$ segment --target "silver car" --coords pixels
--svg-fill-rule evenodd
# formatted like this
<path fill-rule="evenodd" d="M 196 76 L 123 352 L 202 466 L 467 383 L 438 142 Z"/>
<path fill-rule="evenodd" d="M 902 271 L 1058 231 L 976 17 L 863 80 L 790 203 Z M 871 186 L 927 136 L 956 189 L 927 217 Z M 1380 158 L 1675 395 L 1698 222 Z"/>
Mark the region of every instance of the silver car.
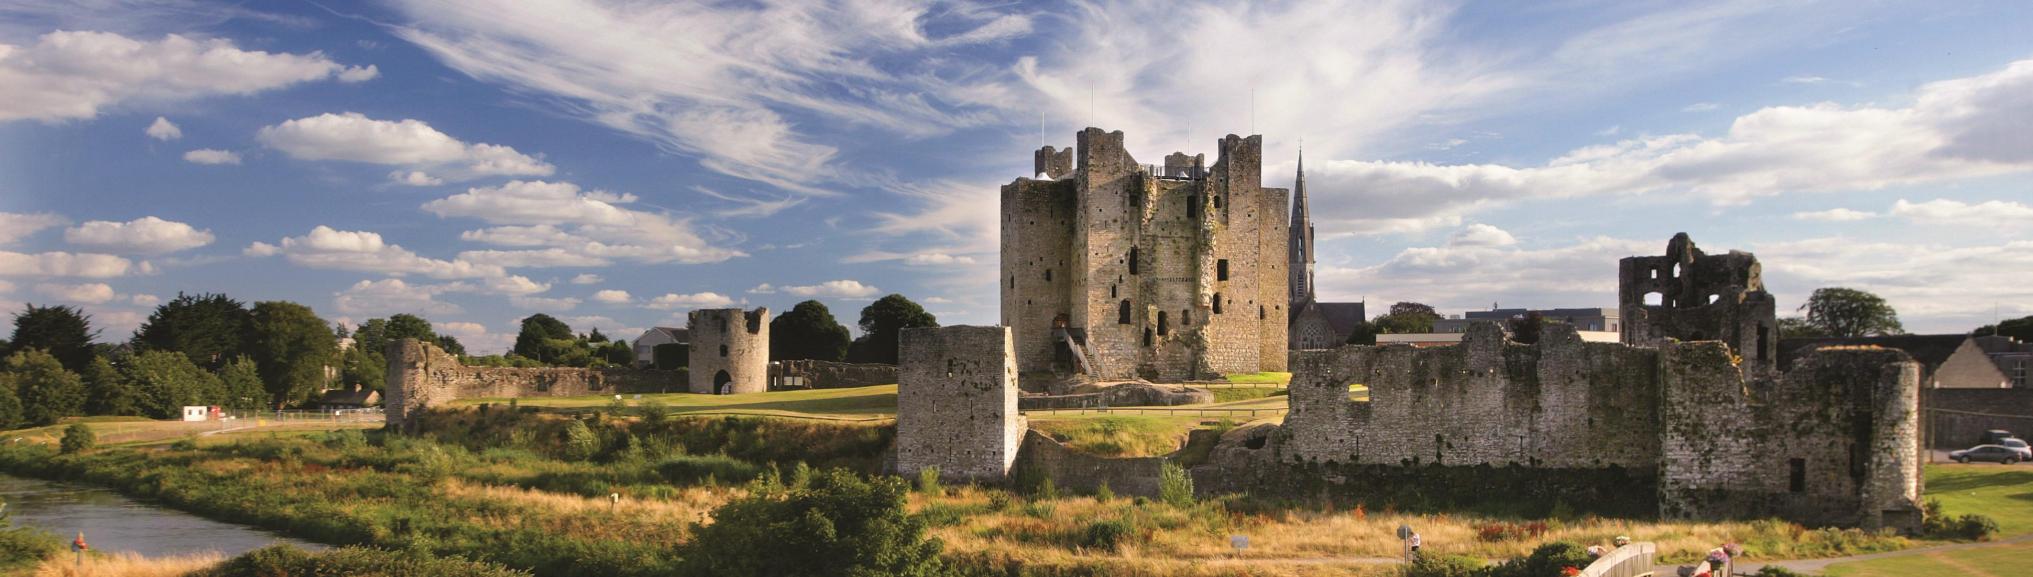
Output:
<path fill-rule="evenodd" d="M 2033 446 L 2029 446 L 2027 442 L 2018 438 L 2007 438 L 2001 440 L 1996 444 L 2019 452 L 2021 461 L 2033 461 Z"/>
<path fill-rule="evenodd" d="M 1961 463 L 1969 463 L 1975 461 L 1984 461 L 2014 464 L 2022 460 L 2021 452 L 2001 445 L 1980 445 L 1969 449 L 1950 452 L 1949 457 L 1954 460 Z"/>

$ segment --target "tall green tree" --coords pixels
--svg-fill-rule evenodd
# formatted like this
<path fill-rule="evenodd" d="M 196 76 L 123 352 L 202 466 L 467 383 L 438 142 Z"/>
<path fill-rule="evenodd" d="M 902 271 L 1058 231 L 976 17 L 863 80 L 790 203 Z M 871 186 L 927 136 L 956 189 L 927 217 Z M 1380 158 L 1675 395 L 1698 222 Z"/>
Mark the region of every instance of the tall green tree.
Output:
<path fill-rule="evenodd" d="M 87 391 L 85 408 L 86 414 L 95 415 L 141 415 L 138 395 L 132 385 L 107 356 L 97 356 L 90 367 L 82 375 Z M 122 361 L 131 362 L 131 357 L 125 357 Z"/>
<path fill-rule="evenodd" d="M 610 365 L 622 367 L 632 366 L 635 360 L 634 351 L 625 340 L 617 339 L 607 343 L 602 349 L 605 362 Z"/>
<path fill-rule="evenodd" d="M 16 393 L 16 376 L 10 372 L 0 371 L 0 429 L 14 429 L 20 427 L 23 421 L 22 410 L 22 405 Z"/>
<path fill-rule="evenodd" d="M 898 355 L 898 340 L 901 330 L 908 328 L 939 327 L 936 316 L 901 294 L 890 294 L 863 308 L 859 323 L 864 335 L 850 345 L 849 360 L 854 362 L 896 364 Z"/>
<path fill-rule="evenodd" d="M 453 335 L 447 334 L 439 334 L 436 339 L 437 346 L 449 354 L 456 356 L 466 356 L 467 352 L 462 343 L 456 339 Z"/>
<path fill-rule="evenodd" d="M 215 370 L 233 358 L 245 354 L 245 339 L 251 314 L 244 304 L 221 294 L 190 295 L 179 293 L 177 297 L 159 306 L 136 332 L 131 341 L 137 349 L 166 350 L 183 353 L 201 367 Z"/>
<path fill-rule="evenodd" d="M 81 372 L 88 367 L 94 354 L 92 342 L 98 333 L 90 327 L 90 318 L 79 309 L 68 306 L 39 307 L 29 303 L 21 314 L 14 315 L 15 326 L 6 353 L 10 355 L 21 351 L 35 349 L 46 351 L 72 372 Z"/>
<path fill-rule="evenodd" d="M 23 420 L 31 426 L 44 426 L 54 424 L 64 417 L 82 415 L 86 398 L 86 391 L 82 379 L 78 374 L 68 370 L 53 356 L 40 350 L 27 350 L 10 355 L 6 361 L 7 371 L 12 373 Z"/>
<path fill-rule="evenodd" d="M 254 304 L 250 330 L 249 349 L 270 395 L 270 402 L 285 405 L 302 404 L 325 385 L 325 368 L 336 360 L 336 337 L 325 322 L 309 307 L 286 301 L 267 301 Z"/>
<path fill-rule="evenodd" d="M 219 372 L 223 396 L 223 406 L 230 409 L 244 411 L 266 409 L 269 394 L 260 377 L 257 365 L 251 358 L 237 357 L 223 367 Z"/>
<path fill-rule="evenodd" d="M 169 351 L 143 351 L 122 369 L 126 377 L 138 393 L 143 414 L 152 418 L 167 419 L 180 417 L 183 406 L 206 406 L 223 404 L 226 396 L 224 384 L 218 377 L 194 364 L 183 354 Z"/>
<path fill-rule="evenodd" d="M 1781 339 L 1802 338 L 1816 338 L 1829 336 L 1822 328 L 1808 322 L 1804 317 L 1783 317 L 1776 320 L 1779 333 Z"/>
<path fill-rule="evenodd" d="M 390 341 L 387 337 L 387 319 L 376 318 L 367 320 L 361 323 L 353 333 L 354 347 L 367 351 L 377 356 L 383 355 L 387 345 Z"/>
<path fill-rule="evenodd" d="M 418 316 L 409 314 L 395 314 L 387 318 L 385 339 L 392 341 L 408 338 L 428 343 L 434 343 L 438 338 L 429 321 Z"/>
<path fill-rule="evenodd" d="M 825 361 L 839 361 L 843 359 L 852 340 L 849 330 L 836 320 L 826 305 L 816 300 L 808 300 L 797 304 L 787 312 L 773 319 L 770 324 L 770 357 L 773 361 L 782 360 L 811 359 Z"/>
<path fill-rule="evenodd" d="M 2022 342 L 2033 342 L 2033 315 L 2020 318 L 2005 320 L 1995 325 L 1985 325 L 1973 332 L 1977 336 L 1984 336 L 1995 335 L 2009 337 Z"/>
<path fill-rule="evenodd" d="M 574 341 L 576 337 L 568 325 L 546 314 L 538 313 L 525 318 L 521 322 L 520 329 L 512 350 L 515 354 L 549 364 L 558 362 L 566 350 L 555 341 Z"/>
<path fill-rule="evenodd" d="M 1839 337 L 1859 337 L 1903 334 L 1903 328 L 1894 309 L 1880 296 L 1861 290 L 1838 287 L 1818 288 L 1799 309 L 1806 312 L 1806 322 L 1830 336 Z"/>
<path fill-rule="evenodd" d="M 1391 334 L 1429 333 L 1433 331 L 1434 322 L 1442 318 L 1433 307 L 1418 302 L 1399 302 L 1392 305 L 1387 313 L 1372 320 L 1371 324 L 1377 333 Z"/>

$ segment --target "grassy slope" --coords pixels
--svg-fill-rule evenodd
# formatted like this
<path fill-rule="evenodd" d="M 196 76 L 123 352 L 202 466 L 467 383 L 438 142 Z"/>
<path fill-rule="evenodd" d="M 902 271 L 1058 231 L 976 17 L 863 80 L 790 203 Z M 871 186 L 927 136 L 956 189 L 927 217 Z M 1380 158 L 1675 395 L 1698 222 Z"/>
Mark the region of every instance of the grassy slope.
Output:
<path fill-rule="evenodd" d="M 634 395 L 624 395 L 624 402 L 631 407 L 638 407 L 651 401 L 662 402 L 672 414 L 707 413 L 726 413 L 789 416 L 809 415 L 827 417 L 870 417 L 893 416 L 896 409 L 896 384 L 868 387 L 790 391 L 735 395 L 715 395 L 684 393 L 644 394 L 639 401 Z M 610 406 L 615 402 L 611 395 L 516 399 L 519 406 L 561 409 L 602 409 Z M 484 403 L 507 404 L 508 398 L 475 398 L 455 400 L 453 406 L 474 405 Z"/>
<path fill-rule="evenodd" d="M 1266 384 L 1285 385 L 1289 383 L 1292 374 L 1288 372 L 1258 372 L 1256 373 L 1242 373 L 1226 375 L 1226 380 L 1231 383 L 1242 384 Z"/>
<path fill-rule="evenodd" d="M 1831 565 L 1825 570 L 1824 575 L 1835 577 L 2007 577 L 2027 574 L 2029 555 L 2033 555 L 2033 543 L 2017 543 L 1981 547 L 1938 553 L 1930 553 Z"/>
<path fill-rule="evenodd" d="M 1939 500 L 1948 515 L 1981 514 L 1989 516 L 1998 522 L 2001 534 L 2005 536 L 2033 533 L 2033 465 L 1971 464 L 1936 464 L 1927 466 L 1926 491 L 1929 497 Z"/>

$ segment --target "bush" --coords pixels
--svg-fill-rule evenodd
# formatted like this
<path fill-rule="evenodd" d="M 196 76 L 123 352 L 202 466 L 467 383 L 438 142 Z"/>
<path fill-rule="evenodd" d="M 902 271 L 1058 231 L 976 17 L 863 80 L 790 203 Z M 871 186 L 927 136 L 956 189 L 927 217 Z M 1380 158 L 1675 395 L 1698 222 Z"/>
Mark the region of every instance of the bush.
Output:
<path fill-rule="evenodd" d="M 1194 498 L 1192 479 L 1183 468 L 1175 464 L 1167 462 L 1161 466 L 1159 481 L 1159 499 L 1164 502 L 1173 506 L 1183 508 L 1193 506 Z"/>
<path fill-rule="evenodd" d="M 82 423 L 74 423 L 66 427 L 60 442 L 60 452 L 64 454 L 78 453 L 93 448 L 96 444 L 96 436 L 89 426 Z"/>
<path fill-rule="evenodd" d="M 1086 528 L 1080 544 L 1086 548 L 1112 552 L 1118 551 L 1121 546 L 1135 537 L 1135 528 L 1129 521 L 1121 519 L 1111 519 L 1092 522 Z"/>
<path fill-rule="evenodd" d="M 1102 481 L 1097 487 L 1094 495 L 1097 501 L 1102 502 L 1106 502 L 1114 500 L 1116 496 L 1106 481 Z"/>
<path fill-rule="evenodd" d="M 197 450 L 199 447 L 195 439 L 196 438 L 186 437 L 171 443 L 170 449 L 180 451 L 190 451 Z"/>
<path fill-rule="evenodd" d="M 600 439 L 583 420 L 574 419 L 566 425 L 563 434 L 563 441 L 560 451 L 560 458 L 572 461 L 582 461 L 590 459 L 597 455 L 601 447 Z"/>
<path fill-rule="evenodd" d="M 692 524 L 693 539 L 677 548 L 681 574 L 702 576 L 859 575 L 933 576 L 945 574 L 940 541 L 926 537 L 924 523 L 906 514 L 905 483 L 893 477 L 862 478 L 850 472 L 836 469 L 813 474 L 807 487 L 752 486 L 753 493 L 715 509 L 712 524 Z"/>
<path fill-rule="evenodd" d="M 932 496 L 942 496 L 944 492 L 940 480 L 940 470 L 935 466 L 921 468 L 918 477 L 918 488 L 920 492 Z"/>
<path fill-rule="evenodd" d="M 1411 563 L 1404 566 L 1403 575 L 1407 577 L 1480 577 L 1489 573 L 1481 559 L 1460 555 L 1447 554 L 1449 555 L 1422 555 Z"/>
<path fill-rule="evenodd" d="M 1583 569 L 1593 562 L 1593 558 L 1589 556 L 1585 548 L 1575 543 L 1564 541 L 1555 541 L 1540 545 L 1527 557 L 1506 562 L 1494 568 L 1492 577 L 1547 577 L 1565 574 L 1567 568 Z"/>
<path fill-rule="evenodd" d="M 421 554 L 352 547 L 311 554 L 290 545 L 276 545 L 247 553 L 212 568 L 192 573 L 190 577 L 263 577 L 343 575 L 355 577 L 524 577 L 530 573 L 509 569 L 495 564 L 455 558 L 444 558 Z"/>
<path fill-rule="evenodd" d="M 1923 523 L 1922 532 L 1927 538 L 1978 541 L 1988 540 L 2000 530 L 1997 524 L 1991 517 L 1979 514 L 1970 514 L 1955 516 L 1945 515 L 1938 500 L 1930 499 L 1924 504 L 1925 519 Z"/>
<path fill-rule="evenodd" d="M 1757 577 L 1808 577 L 1804 574 L 1775 565 L 1767 565 L 1762 567 L 1759 571 L 1753 574 Z"/>

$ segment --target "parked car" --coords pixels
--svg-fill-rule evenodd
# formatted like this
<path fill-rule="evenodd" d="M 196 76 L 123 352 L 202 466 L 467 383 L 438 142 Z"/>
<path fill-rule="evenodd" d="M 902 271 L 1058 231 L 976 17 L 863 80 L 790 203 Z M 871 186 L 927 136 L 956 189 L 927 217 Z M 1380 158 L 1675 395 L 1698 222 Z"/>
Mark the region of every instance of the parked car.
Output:
<path fill-rule="evenodd" d="M 2004 439 L 2016 437 L 2010 431 L 2004 430 L 1988 430 L 1982 436 L 1978 444 L 1981 445 L 1998 444 Z"/>
<path fill-rule="evenodd" d="M 2022 460 L 2021 454 L 2016 450 L 2000 445 L 1980 445 L 1969 449 L 1950 452 L 1949 457 L 1954 460 L 1961 463 L 1969 463 L 1973 461 L 1983 461 L 2013 464 Z"/>
<path fill-rule="evenodd" d="M 2020 453 L 2020 457 L 2022 461 L 2033 461 L 2033 446 L 2031 446 L 2024 440 L 2017 438 L 2006 438 L 1996 444 L 2015 450 Z"/>

